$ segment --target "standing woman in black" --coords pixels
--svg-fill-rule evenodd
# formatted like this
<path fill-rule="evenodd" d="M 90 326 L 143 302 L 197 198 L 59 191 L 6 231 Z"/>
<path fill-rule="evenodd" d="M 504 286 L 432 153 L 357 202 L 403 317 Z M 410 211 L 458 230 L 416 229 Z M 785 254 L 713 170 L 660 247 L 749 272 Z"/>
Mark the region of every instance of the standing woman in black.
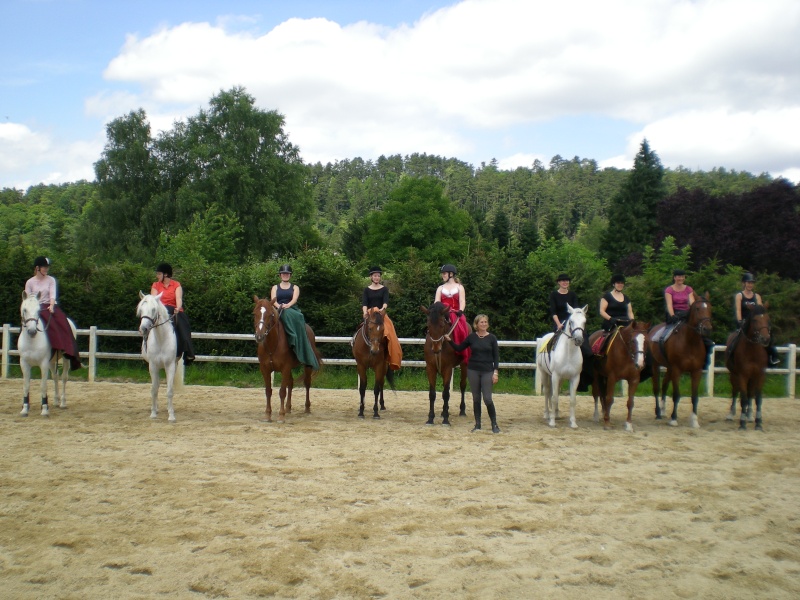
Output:
<path fill-rule="evenodd" d="M 493 433 L 499 433 L 500 429 L 497 423 L 496 412 L 492 397 L 492 386 L 497 383 L 499 375 L 499 346 L 497 338 L 488 331 L 489 326 L 488 317 L 484 314 L 480 314 L 475 317 L 473 325 L 474 329 L 461 344 L 455 344 L 447 334 L 445 338 L 458 353 L 470 347 L 471 353 L 467 374 L 473 398 L 473 408 L 475 420 L 475 425 L 472 431 L 481 430 L 481 399 L 486 405 L 487 411 L 490 417 Z"/>

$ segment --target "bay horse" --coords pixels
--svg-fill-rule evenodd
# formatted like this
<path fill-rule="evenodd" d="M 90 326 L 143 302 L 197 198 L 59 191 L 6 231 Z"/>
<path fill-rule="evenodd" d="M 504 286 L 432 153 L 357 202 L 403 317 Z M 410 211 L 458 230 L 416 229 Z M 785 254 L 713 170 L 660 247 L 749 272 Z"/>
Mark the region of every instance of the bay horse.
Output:
<path fill-rule="evenodd" d="M 143 336 L 141 355 L 148 364 L 151 381 L 151 419 L 156 419 L 158 415 L 158 397 L 160 381 L 160 370 L 164 370 L 166 378 L 168 409 L 168 422 L 174 424 L 176 420 L 173 403 L 174 388 L 182 386 L 184 369 L 183 363 L 177 355 L 177 338 L 173 321 L 161 299 L 162 294 L 155 295 L 145 294 L 140 290 L 136 314 L 140 321 L 138 332 Z"/>
<path fill-rule="evenodd" d="M 640 381 L 641 372 L 645 365 L 645 340 L 651 324 L 633 320 L 623 327 L 618 327 L 609 334 L 610 338 L 605 343 L 605 351 L 602 356 L 594 355 L 593 360 L 593 375 L 592 392 L 595 404 L 594 421 L 599 422 L 598 405 L 598 398 L 602 406 L 604 429 L 610 429 L 610 411 L 614 401 L 615 386 L 618 381 L 624 380 L 628 383 L 627 419 L 625 425 L 625 431 L 633 432 L 632 415 L 635 393 Z M 593 346 L 603 332 L 599 331 L 590 335 L 590 345 Z"/>
<path fill-rule="evenodd" d="M 544 417 L 550 427 L 555 427 L 558 414 L 559 393 L 562 381 L 569 380 L 570 405 L 570 427 L 574 429 L 578 428 L 575 415 L 577 389 L 583 365 L 583 358 L 581 350 L 585 335 L 587 304 L 582 308 L 573 308 L 567 303 L 569 316 L 552 347 L 548 347 L 556 333 L 549 333 L 541 338 L 541 347 L 537 351 L 537 369 L 542 377 L 542 388 L 545 399 L 545 408 Z"/>
<path fill-rule="evenodd" d="M 463 362 L 463 356 L 455 352 L 450 344 L 444 339 L 446 335 L 451 335 L 457 322 L 451 323 L 449 318 L 450 308 L 441 302 L 435 302 L 429 307 L 420 306 L 421 310 L 427 315 L 427 332 L 424 347 L 424 355 L 429 386 L 429 400 L 430 406 L 427 424 L 434 425 L 437 376 L 441 376 L 443 386 L 442 395 L 443 404 L 442 417 L 442 425 L 450 425 L 449 413 L 450 385 L 454 368 L 461 366 L 460 383 L 461 400 L 459 416 L 466 416 L 465 394 L 467 379 L 467 370 Z"/>
<path fill-rule="evenodd" d="M 66 408 L 66 386 L 70 369 L 70 360 L 62 360 L 61 390 L 59 394 L 58 360 L 63 357 L 63 353 L 59 351 L 53 352 L 44 324 L 44 320 L 40 317 L 40 293 L 28 294 L 23 291 L 20 309 L 21 319 L 21 328 L 17 345 L 23 378 L 23 406 L 20 415 L 27 418 L 29 411 L 29 395 L 31 380 L 31 371 L 33 366 L 39 366 L 41 377 L 41 388 L 42 416 L 49 416 L 49 408 L 47 392 L 47 383 L 52 372 L 55 389 L 55 396 L 60 408 Z M 77 332 L 74 323 L 68 318 L 68 322 L 74 336 Z"/>
<path fill-rule="evenodd" d="M 363 323 L 355 333 L 352 345 L 352 353 L 355 360 L 359 381 L 360 406 L 358 417 L 364 419 L 365 401 L 365 396 L 367 384 L 367 373 L 370 368 L 374 371 L 375 379 L 373 391 L 374 392 L 373 419 L 380 419 L 378 406 L 380 402 L 380 410 L 385 410 L 384 395 L 384 380 L 388 379 L 390 386 L 394 390 L 394 375 L 388 364 L 388 342 L 385 336 L 384 321 L 384 315 L 376 307 L 369 311 Z"/>
<path fill-rule="evenodd" d="M 273 305 L 274 299 L 260 298 L 254 294 L 253 299 L 255 304 L 253 312 L 255 336 L 260 370 L 264 381 L 266 398 L 265 421 L 272 422 L 272 372 L 281 373 L 281 382 L 279 390 L 280 406 L 277 420 L 280 424 L 285 421 L 285 415 L 292 412 L 292 392 L 294 385 L 292 369 L 302 365 L 289 344 L 286 332 L 277 308 Z M 310 392 L 313 370 L 311 366 L 303 365 L 303 378 L 306 394 L 305 413 L 310 413 Z M 322 359 L 317 349 L 313 330 L 306 323 L 306 334 L 312 349 L 321 367 Z"/>
<path fill-rule="evenodd" d="M 652 328 L 648 337 L 648 351 L 652 359 L 653 392 L 655 397 L 655 407 L 656 419 L 661 419 L 665 411 L 667 387 L 672 383 L 673 409 L 668 425 L 677 426 L 677 409 L 680 398 L 680 376 L 687 371 L 691 377 L 692 411 L 690 418 L 690 426 L 694 428 L 700 427 L 697 414 L 699 401 L 699 385 L 707 354 L 703 339 L 710 336 L 713 330 L 712 319 L 712 309 L 708 293 L 704 296 L 698 297 L 689 309 L 687 319 L 676 326 L 665 342 L 661 340 L 666 324 L 661 323 Z M 660 386 L 660 365 L 666 368 L 663 385 Z M 659 405 L 659 386 L 661 397 Z"/>
<path fill-rule="evenodd" d="M 757 305 L 751 310 L 740 331 L 728 335 L 726 347 L 726 365 L 729 371 L 732 393 L 732 400 L 730 412 L 725 419 L 730 420 L 735 419 L 737 394 L 741 396 L 740 401 L 741 409 L 739 430 L 746 430 L 746 421 L 752 417 L 752 403 L 754 398 L 756 406 L 755 429 L 763 431 L 762 420 L 762 390 L 765 379 L 768 360 L 767 348 L 769 347 L 771 338 L 771 322 L 767 311 L 768 305 Z"/>

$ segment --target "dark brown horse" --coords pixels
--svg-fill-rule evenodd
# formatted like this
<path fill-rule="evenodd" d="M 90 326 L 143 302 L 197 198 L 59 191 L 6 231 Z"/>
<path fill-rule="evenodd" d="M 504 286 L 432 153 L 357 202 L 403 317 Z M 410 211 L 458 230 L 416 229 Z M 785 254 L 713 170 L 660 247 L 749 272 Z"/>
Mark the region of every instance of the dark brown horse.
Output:
<path fill-rule="evenodd" d="M 727 340 L 726 359 L 732 390 L 732 400 L 730 412 L 726 418 L 732 421 L 735 417 L 735 408 L 737 395 L 741 394 L 740 430 L 746 430 L 746 421 L 752 417 L 752 404 L 754 397 L 756 405 L 755 430 L 762 430 L 762 389 L 764 384 L 768 358 L 767 349 L 771 339 L 771 323 L 767 311 L 768 305 L 759 306 L 753 308 L 739 331 L 730 334 Z"/>
<path fill-rule="evenodd" d="M 598 398 L 602 406 L 605 430 L 611 428 L 610 411 L 614 401 L 615 386 L 618 381 L 625 380 L 628 384 L 627 420 L 625 426 L 626 431 L 633 431 L 632 414 L 635 393 L 639 383 L 641 372 L 645 365 L 646 336 L 651 324 L 634 321 L 623 327 L 616 327 L 609 335 L 609 339 L 605 342 L 603 354 L 594 356 L 592 393 L 595 401 L 594 421 L 599 422 L 598 407 Z M 590 346 L 594 344 L 603 333 L 599 331 L 590 335 Z"/>
<path fill-rule="evenodd" d="M 429 385 L 429 397 L 430 407 L 427 425 L 434 425 L 434 406 L 435 402 L 437 377 L 441 375 L 443 386 L 442 396 L 443 402 L 442 419 L 442 425 L 450 425 L 449 413 L 450 384 L 454 368 L 460 365 L 461 369 L 460 389 L 461 393 L 460 416 L 466 416 L 465 392 L 467 379 L 467 375 L 462 356 L 456 353 L 443 336 L 451 334 L 455 326 L 450 321 L 449 316 L 450 308 L 440 302 L 436 302 L 429 308 L 421 307 L 422 311 L 427 314 L 427 333 L 424 348 L 424 354 Z"/>
<path fill-rule="evenodd" d="M 707 354 L 704 339 L 712 334 L 712 309 L 708 294 L 703 297 L 698 297 L 690 307 L 686 320 L 678 323 L 664 343 L 661 339 L 666 326 L 663 322 L 655 326 L 648 335 L 648 352 L 652 358 L 653 378 L 653 391 L 655 398 L 656 419 L 661 419 L 665 411 L 667 386 L 672 383 L 673 409 L 669 424 L 677 427 L 677 409 L 680 398 L 680 388 L 679 384 L 682 373 L 688 372 L 691 377 L 692 409 L 690 424 L 694 429 L 700 426 L 697 416 L 699 400 L 699 385 Z M 659 404 L 660 365 L 667 368 L 661 392 L 661 399 Z"/>
<path fill-rule="evenodd" d="M 281 404 L 277 422 L 284 422 L 286 413 L 292 413 L 291 397 L 294 384 L 292 369 L 301 365 L 289 344 L 284 326 L 272 301 L 254 296 L 255 307 L 253 311 L 255 338 L 258 345 L 259 366 L 265 383 L 266 401 L 265 420 L 271 423 L 272 411 L 271 403 L 272 389 L 272 372 L 278 372 L 282 375 L 279 393 Z M 310 389 L 313 372 L 311 366 L 305 365 L 303 378 L 306 392 L 305 412 L 310 413 Z M 312 329 L 306 324 L 306 332 L 311 346 L 319 364 L 322 365 L 321 357 L 316 347 L 315 337 Z"/>
<path fill-rule="evenodd" d="M 359 380 L 360 405 L 358 417 L 364 419 L 365 401 L 368 369 L 373 369 L 375 375 L 374 394 L 373 418 L 379 419 L 378 403 L 380 403 L 380 410 L 385 410 L 384 395 L 384 380 L 388 379 L 390 386 L 394 390 L 393 372 L 388 366 L 388 342 L 385 336 L 384 317 L 380 310 L 375 308 L 370 310 L 364 322 L 355 333 L 352 346 L 352 351 L 356 364 Z"/>

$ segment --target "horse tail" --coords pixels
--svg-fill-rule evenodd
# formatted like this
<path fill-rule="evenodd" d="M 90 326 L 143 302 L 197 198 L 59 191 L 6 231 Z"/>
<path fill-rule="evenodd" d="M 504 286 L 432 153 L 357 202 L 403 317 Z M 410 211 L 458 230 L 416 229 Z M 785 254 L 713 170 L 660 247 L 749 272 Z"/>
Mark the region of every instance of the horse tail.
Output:
<path fill-rule="evenodd" d="M 182 359 L 178 358 L 176 362 L 176 368 L 173 383 L 173 390 L 179 390 L 183 389 L 184 385 L 184 381 L 185 369 L 184 364 Z"/>
<path fill-rule="evenodd" d="M 388 382 L 392 391 L 396 393 L 397 391 L 395 384 L 395 376 L 394 372 L 387 363 L 386 379 Z"/>

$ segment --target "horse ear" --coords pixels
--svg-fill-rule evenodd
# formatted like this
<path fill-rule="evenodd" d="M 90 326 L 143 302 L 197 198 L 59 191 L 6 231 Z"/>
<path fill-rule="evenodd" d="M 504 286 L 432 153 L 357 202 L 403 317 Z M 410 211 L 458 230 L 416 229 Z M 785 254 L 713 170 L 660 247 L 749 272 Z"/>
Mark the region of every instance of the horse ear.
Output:
<path fill-rule="evenodd" d="M 582 312 L 587 313 L 588 309 L 588 304 L 586 304 L 582 309 L 581 308 Z"/>
<path fill-rule="evenodd" d="M 26 291 L 24 289 L 22 292 L 22 300 L 24 301 L 26 300 L 28 296 Z"/>
<path fill-rule="evenodd" d="M 571 314 L 575 311 L 574 310 L 568 302 L 567 304 L 567 308 L 569 313 Z"/>
<path fill-rule="evenodd" d="M 139 291 L 139 296 L 140 300 L 144 298 L 145 294 L 140 290 Z"/>
<path fill-rule="evenodd" d="M 259 298 L 255 293 L 253 296 L 253 300 L 256 304 L 258 303 L 260 299 Z"/>
<path fill-rule="evenodd" d="M 705 293 L 704 297 L 707 302 L 710 302 L 710 294 L 708 290 Z"/>
<path fill-rule="evenodd" d="M 421 305 L 420 307 L 421 311 L 425 313 L 425 314 L 429 314 L 429 308 Z"/>
<path fill-rule="evenodd" d="M 763 304 L 765 310 L 768 310 L 769 308 L 769 301 L 765 301 Z"/>

